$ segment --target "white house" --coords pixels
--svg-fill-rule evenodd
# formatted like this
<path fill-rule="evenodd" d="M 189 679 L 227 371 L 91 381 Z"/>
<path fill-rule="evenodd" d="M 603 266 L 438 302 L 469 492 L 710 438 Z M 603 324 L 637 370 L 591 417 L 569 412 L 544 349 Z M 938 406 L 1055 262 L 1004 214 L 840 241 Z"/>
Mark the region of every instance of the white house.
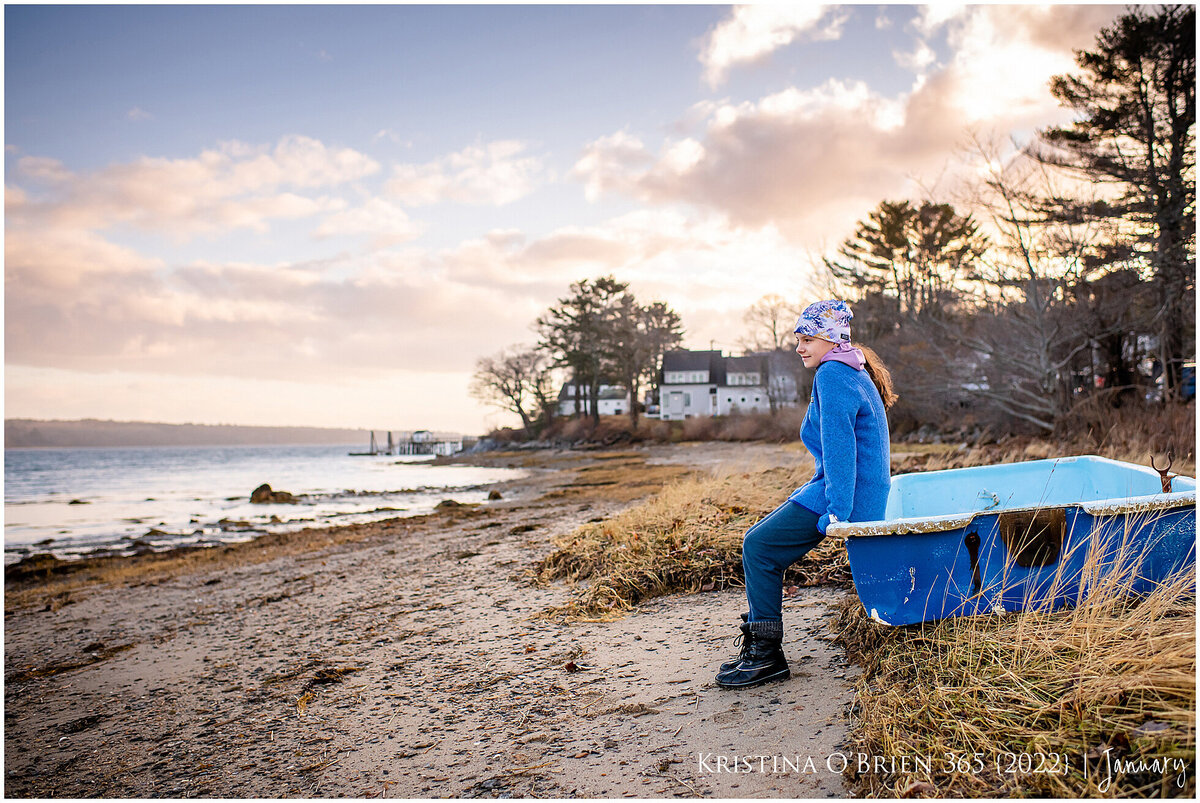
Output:
<path fill-rule="evenodd" d="M 628 391 L 621 385 L 600 384 L 598 406 L 600 415 L 626 415 L 630 409 L 630 399 Z M 576 412 L 575 394 L 577 386 L 569 382 L 563 385 L 558 397 L 558 416 L 571 416 Z M 585 415 L 590 415 L 591 410 L 587 387 L 579 385 L 579 410 Z"/>
<path fill-rule="evenodd" d="M 720 351 L 674 351 L 664 354 L 660 391 L 660 408 L 659 417 L 663 420 L 678 420 L 701 416 L 726 415 L 736 412 L 766 412 L 771 409 L 767 392 L 768 364 L 765 356 L 724 357 Z"/>

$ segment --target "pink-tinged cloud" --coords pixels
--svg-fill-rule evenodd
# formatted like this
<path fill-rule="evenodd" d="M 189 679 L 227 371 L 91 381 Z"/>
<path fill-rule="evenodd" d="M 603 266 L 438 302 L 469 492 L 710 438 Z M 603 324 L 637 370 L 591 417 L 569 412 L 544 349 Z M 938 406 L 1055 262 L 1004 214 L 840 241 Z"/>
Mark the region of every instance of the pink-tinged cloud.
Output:
<path fill-rule="evenodd" d="M 386 187 L 388 195 L 405 206 L 418 206 L 450 201 L 465 204 L 501 205 L 513 202 L 531 193 L 545 179 L 542 157 L 526 155 L 528 144 L 519 141 L 505 140 L 469 147 L 427 163 L 395 165 Z"/>
<path fill-rule="evenodd" d="M 338 198 L 305 196 L 296 192 L 336 186 L 376 173 L 380 166 L 370 158 L 352 149 L 332 148 L 308 137 L 288 136 L 271 148 L 254 147 L 232 141 L 193 158 L 175 159 L 144 157 L 131 163 L 113 165 L 91 173 L 73 174 L 53 158 L 25 157 L 18 161 L 18 179 L 27 195 L 21 212 L 43 218 L 50 226 L 99 231 L 122 223 L 178 239 L 241 228 L 264 232 L 272 219 L 296 219 L 339 210 L 345 205 Z"/>
<path fill-rule="evenodd" d="M 265 264 L 199 262 L 172 266 L 109 242 L 94 233 L 52 228 L 18 232 L 6 242 L 6 357 L 9 365 L 83 372 L 119 371 L 160 376 L 202 375 L 267 380 L 345 381 L 389 377 L 398 370 L 469 374 L 478 356 L 507 344 L 531 340 L 530 324 L 578 279 L 610 274 L 631 282 L 641 300 L 665 300 L 681 312 L 692 335 L 733 344 L 742 309 L 763 294 L 800 285 L 806 270 L 801 253 L 773 232 L 737 229 L 718 216 L 686 216 L 676 211 L 642 210 L 592 226 L 569 226 L 534 239 L 517 230 L 497 230 L 447 249 L 384 250 L 299 263 Z"/>
<path fill-rule="evenodd" d="M 955 52 L 947 63 L 918 78 L 911 90 L 893 98 L 879 94 L 863 83 L 832 79 L 816 89 L 789 88 L 752 102 L 708 102 L 692 107 L 690 133 L 651 149 L 635 134 L 623 131 L 595 140 L 579 157 L 570 176 L 583 183 L 589 200 L 611 192 L 654 205 L 682 204 L 725 214 L 736 225 L 756 227 L 772 225 L 793 241 L 815 248 L 830 247 L 848 234 L 855 222 L 886 198 L 918 196 L 925 186 L 958 180 L 948 168 L 960 155 L 973 132 L 1013 132 L 1061 122 L 1067 117 L 1046 87 L 1051 75 L 1072 69 L 1072 49 L 1092 44 L 1100 26 L 1122 12 L 1117 8 L 974 6 L 927 20 L 930 30 L 944 25 Z M 933 64 L 918 48 L 912 64 Z"/>

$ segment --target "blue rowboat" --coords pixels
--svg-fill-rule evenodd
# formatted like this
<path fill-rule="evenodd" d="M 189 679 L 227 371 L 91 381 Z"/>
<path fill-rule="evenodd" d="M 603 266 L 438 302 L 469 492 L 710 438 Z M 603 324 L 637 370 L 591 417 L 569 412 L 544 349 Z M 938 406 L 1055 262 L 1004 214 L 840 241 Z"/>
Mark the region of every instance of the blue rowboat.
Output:
<path fill-rule="evenodd" d="M 1082 601 L 1089 593 L 1103 588 L 1143 595 L 1186 574 L 1194 578 L 1196 479 L 1174 475 L 1166 482 L 1152 469 L 1092 455 L 899 475 L 893 477 L 884 521 L 830 524 L 828 534 L 845 537 L 855 587 L 862 604 L 873 619 L 886 625 L 904 625 L 949 617 L 1058 607 Z"/>

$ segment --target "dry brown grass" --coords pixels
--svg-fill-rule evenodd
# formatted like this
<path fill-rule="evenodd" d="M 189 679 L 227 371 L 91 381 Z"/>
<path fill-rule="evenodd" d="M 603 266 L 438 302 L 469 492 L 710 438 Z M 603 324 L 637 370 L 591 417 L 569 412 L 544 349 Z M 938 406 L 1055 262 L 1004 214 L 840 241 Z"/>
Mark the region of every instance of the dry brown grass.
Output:
<path fill-rule="evenodd" d="M 604 621 L 621 616 L 642 600 L 674 593 L 708 591 L 742 584 L 741 541 L 745 530 L 776 507 L 792 491 L 811 476 L 810 464 L 794 468 L 758 468 L 742 471 L 728 470 L 674 482 L 650 499 L 603 522 L 589 524 L 555 540 L 556 550 L 536 566 L 535 575 L 542 582 L 564 579 L 574 583 L 587 582 L 566 605 L 547 611 L 548 617 Z M 785 582 L 800 585 L 849 581 L 848 567 L 843 542 L 830 538 L 791 571 Z"/>
<path fill-rule="evenodd" d="M 1190 568 L 1143 599 L 1133 598 L 1117 572 L 1099 581 L 1085 602 L 1072 609 L 957 618 L 903 628 L 889 628 L 870 621 L 856 601 L 846 603 L 834 628 L 849 654 L 866 668 L 857 685 L 858 716 L 854 733 L 855 749 L 870 755 L 925 757 L 927 766 L 912 765 L 890 774 L 860 776 L 861 791 L 872 796 L 902 796 L 915 790 L 944 797 L 1195 797 L 1195 571 Z M 1022 768 L 1023 754 L 1033 762 Z"/>
<path fill-rule="evenodd" d="M 840 643 L 866 670 L 858 683 L 853 749 L 870 756 L 925 758 L 931 771 L 914 763 L 893 773 L 861 776 L 859 792 L 872 796 L 1033 797 L 1195 796 L 1195 599 L 1193 570 L 1144 599 L 1133 599 L 1119 583 L 1100 584 L 1084 604 L 1069 610 L 958 618 L 906 628 L 887 628 L 869 620 L 856 598 L 847 602 L 833 627 Z M 691 477 L 607 521 L 587 525 L 556 541 L 556 550 L 536 568 L 541 581 L 565 579 L 581 584 L 574 600 L 545 614 L 555 618 L 601 621 L 617 618 L 642 600 L 671 593 L 707 590 L 741 584 L 740 547 L 744 531 L 809 476 L 810 464 L 789 470 L 774 468 Z M 1018 461 L 1089 452 L 1130 459 L 1121 449 L 1145 447 L 1139 440 L 1087 449 L 1026 438 L 1001 447 L 895 444 L 893 473 Z M 846 567 L 844 544 L 829 538 L 794 569 L 788 583 L 835 582 Z M 1133 768 L 1108 775 L 1108 760 Z M 1127 762 L 1163 762 L 1142 772 Z"/>
<path fill-rule="evenodd" d="M 1156 439 L 1139 437 L 1135 432 L 1131 437 L 1120 438 L 1112 437 L 1100 443 L 1084 438 L 1062 441 L 1033 437 L 1010 438 L 1002 443 L 979 445 L 899 443 L 893 444 L 892 474 L 896 474 L 1018 462 L 1076 455 L 1094 455 L 1150 467 L 1152 455 L 1159 466 L 1167 465 L 1165 444 Z M 1171 474 L 1195 477 L 1196 470 L 1194 448 L 1176 451 Z"/>

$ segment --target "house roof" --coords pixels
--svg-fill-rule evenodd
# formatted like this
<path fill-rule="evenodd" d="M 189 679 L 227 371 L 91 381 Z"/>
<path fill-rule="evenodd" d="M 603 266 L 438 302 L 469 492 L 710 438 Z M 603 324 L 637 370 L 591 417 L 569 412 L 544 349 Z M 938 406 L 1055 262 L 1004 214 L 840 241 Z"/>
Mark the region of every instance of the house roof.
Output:
<path fill-rule="evenodd" d="M 672 372 L 709 371 L 708 384 L 727 386 L 729 373 L 749 373 L 758 372 L 764 381 L 768 371 L 767 358 L 761 354 L 748 355 L 740 357 L 724 357 L 720 351 L 672 351 L 664 354 L 661 378 L 665 380 L 665 373 Z M 672 383 L 676 384 L 691 384 L 689 383 Z"/>
<path fill-rule="evenodd" d="M 712 371 L 717 367 L 713 364 L 721 361 L 721 351 L 670 351 L 663 354 L 663 371 Z"/>
<path fill-rule="evenodd" d="M 741 373 L 756 372 L 763 373 L 765 365 L 765 358 L 758 356 L 743 356 L 741 357 L 729 357 L 725 358 L 725 369 L 727 373 Z"/>

